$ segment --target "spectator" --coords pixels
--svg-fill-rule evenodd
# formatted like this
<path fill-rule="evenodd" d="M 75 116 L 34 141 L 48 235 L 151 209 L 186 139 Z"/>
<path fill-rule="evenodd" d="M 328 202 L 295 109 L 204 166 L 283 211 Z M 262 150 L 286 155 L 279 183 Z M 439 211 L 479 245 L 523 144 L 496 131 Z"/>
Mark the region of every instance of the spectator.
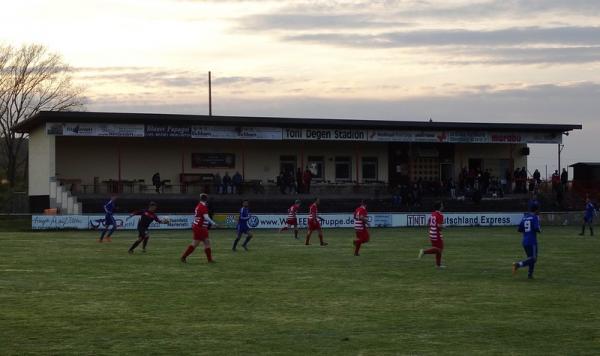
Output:
<path fill-rule="evenodd" d="M 491 176 L 491 175 L 488 169 L 486 169 L 482 175 L 482 189 L 484 194 L 488 192 L 490 184 Z"/>
<path fill-rule="evenodd" d="M 519 193 L 521 192 L 520 183 L 521 179 L 520 178 L 520 170 L 517 168 L 514 173 L 513 175 L 513 179 L 515 187 L 514 189 L 515 193 Z"/>
<path fill-rule="evenodd" d="M 521 172 L 520 170 L 519 176 L 521 184 L 521 191 L 522 193 L 526 193 L 526 189 L 527 181 L 528 176 L 527 171 L 525 167 L 522 167 Z"/>
<path fill-rule="evenodd" d="M 302 169 L 299 166 L 296 172 L 296 176 L 297 190 L 299 194 L 302 194 L 304 192 L 303 175 Z"/>
<path fill-rule="evenodd" d="M 561 179 L 560 175 L 558 170 L 554 170 L 556 171 L 552 174 L 552 178 L 551 180 L 552 184 L 552 188 L 553 192 L 557 192 L 560 185 Z"/>
<path fill-rule="evenodd" d="M 290 193 L 288 194 L 292 194 L 296 191 L 298 191 L 295 188 L 295 178 L 293 172 L 294 171 L 286 171 L 285 174 L 285 180 L 286 190 Z"/>
<path fill-rule="evenodd" d="M 312 178 L 313 178 L 312 173 L 307 166 L 306 169 L 303 175 L 303 183 L 305 191 L 306 194 L 310 194 L 310 190 Z"/>
<path fill-rule="evenodd" d="M 213 181 L 214 191 L 216 194 L 222 194 L 222 179 L 219 173 L 216 173 L 213 177 Z"/>
<path fill-rule="evenodd" d="M 568 182 L 569 178 L 568 176 L 568 172 L 566 168 L 563 168 L 561 175 L 561 183 L 563 192 L 566 192 L 567 190 Z"/>
<path fill-rule="evenodd" d="M 242 188 L 243 178 L 241 174 L 237 171 L 236 172 L 232 178 L 233 194 L 242 194 Z"/>
<path fill-rule="evenodd" d="M 456 199 L 456 186 L 453 180 L 451 178 L 448 183 L 448 187 L 450 194 L 451 199 L 454 200 Z"/>
<path fill-rule="evenodd" d="M 538 169 L 536 169 L 533 174 L 533 178 L 536 182 L 538 184 L 542 183 L 541 182 L 541 174 Z"/>
<path fill-rule="evenodd" d="M 392 204 L 394 208 L 400 208 L 402 204 L 402 198 L 400 186 L 396 186 L 393 192 L 392 197 Z"/>
<path fill-rule="evenodd" d="M 280 173 L 277 177 L 276 183 L 280 190 L 281 194 L 286 194 L 285 189 L 286 189 L 285 180 L 285 176 L 282 170 Z"/>
<path fill-rule="evenodd" d="M 505 183 L 504 192 L 509 193 L 512 191 L 512 175 L 510 169 L 507 168 L 505 172 L 505 177 L 504 181 Z"/>
<path fill-rule="evenodd" d="M 222 179 L 223 193 L 224 194 L 230 194 L 232 189 L 231 184 L 232 181 L 230 176 L 229 176 L 228 172 L 226 172 Z"/>
<path fill-rule="evenodd" d="M 156 193 L 160 193 L 160 189 L 162 184 L 160 175 L 157 171 L 152 177 L 152 183 L 155 187 L 155 189 Z"/>

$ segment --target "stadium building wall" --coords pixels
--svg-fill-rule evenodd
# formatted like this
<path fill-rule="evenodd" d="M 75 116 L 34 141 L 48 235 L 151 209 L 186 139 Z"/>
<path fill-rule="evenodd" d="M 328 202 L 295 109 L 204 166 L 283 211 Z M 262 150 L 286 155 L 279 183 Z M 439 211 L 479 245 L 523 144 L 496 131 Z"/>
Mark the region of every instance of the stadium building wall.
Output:
<path fill-rule="evenodd" d="M 275 180 L 280 170 L 280 156 L 296 156 L 296 167 L 300 167 L 303 161 L 305 167 L 309 156 L 322 156 L 324 160 L 324 180 L 335 181 L 335 157 L 342 156 L 351 158 L 351 180 L 362 179 L 362 169 L 356 170 L 356 154 L 360 157 L 377 157 L 377 173 L 379 181 L 387 181 L 388 175 L 387 154 L 387 145 L 383 143 L 373 143 L 358 145 L 352 143 L 320 142 L 301 145 L 294 142 L 269 142 L 206 140 L 150 140 L 141 138 L 121 139 L 85 137 L 57 137 L 56 150 L 56 175 L 63 179 L 81 179 L 83 184 L 93 184 L 95 176 L 101 181 L 110 179 L 117 180 L 119 167 L 118 160 L 120 150 L 121 172 L 121 179 L 126 180 L 143 179 L 149 184 L 153 174 L 159 172 L 163 180 L 169 179 L 175 185 L 182 170 L 186 173 L 220 173 L 222 177 L 227 171 L 231 176 L 237 171 L 244 174 L 246 179 Z M 230 153 L 235 155 L 235 163 L 233 168 L 193 168 L 191 157 L 193 153 Z"/>
<path fill-rule="evenodd" d="M 55 144 L 56 136 L 46 134 L 45 127 L 41 126 L 30 132 L 29 141 L 29 157 L 28 164 L 29 174 L 28 185 L 30 210 L 33 212 L 40 212 L 49 207 L 50 185 L 50 177 L 55 177 L 55 167 L 56 159 Z"/>

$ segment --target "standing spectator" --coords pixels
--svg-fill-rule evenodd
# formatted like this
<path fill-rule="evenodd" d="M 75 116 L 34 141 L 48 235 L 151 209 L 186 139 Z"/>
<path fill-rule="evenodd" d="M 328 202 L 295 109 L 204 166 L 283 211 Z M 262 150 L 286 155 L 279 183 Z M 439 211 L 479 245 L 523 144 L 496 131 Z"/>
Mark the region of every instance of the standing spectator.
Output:
<path fill-rule="evenodd" d="M 304 193 L 303 174 L 302 170 L 299 166 L 296 172 L 296 174 L 297 192 L 300 194 Z"/>
<path fill-rule="evenodd" d="M 541 182 L 541 174 L 538 169 L 536 169 L 533 174 L 533 178 L 536 182 L 538 184 L 542 183 Z"/>
<path fill-rule="evenodd" d="M 490 184 L 491 176 L 489 169 L 486 169 L 482 175 L 482 189 L 484 194 L 486 194 L 488 192 Z"/>
<path fill-rule="evenodd" d="M 526 193 L 526 189 L 527 181 L 528 176 L 527 171 L 525 167 L 522 167 L 520 174 L 521 185 L 522 189 L 521 188 L 522 193 Z"/>
<path fill-rule="evenodd" d="M 552 176 L 551 183 L 552 181 L 552 188 L 553 192 L 557 192 L 558 189 L 560 185 L 561 180 L 560 175 L 558 170 L 555 170 L 555 171 Z"/>
<path fill-rule="evenodd" d="M 232 177 L 233 193 L 234 194 L 242 194 L 242 188 L 243 178 L 241 174 L 237 171 L 236 172 Z"/>
<path fill-rule="evenodd" d="M 219 173 L 216 173 L 213 178 L 213 180 L 214 192 L 217 194 L 222 194 L 222 179 Z"/>
<path fill-rule="evenodd" d="M 402 204 L 402 198 L 401 193 L 400 186 L 396 186 L 393 192 L 392 197 L 392 204 L 394 208 L 400 208 Z"/>
<path fill-rule="evenodd" d="M 286 171 L 285 176 L 285 182 L 286 188 L 290 195 L 291 194 L 293 194 L 295 190 L 296 192 L 295 185 L 295 178 L 293 172 L 294 171 Z"/>
<path fill-rule="evenodd" d="M 448 183 L 448 187 L 450 194 L 451 199 L 454 200 L 456 199 L 456 186 L 453 180 L 454 179 L 450 179 Z"/>
<path fill-rule="evenodd" d="M 231 192 L 231 186 L 232 180 L 227 171 L 225 174 L 222 179 L 223 191 L 224 194 L 230 194 Z"/>
<path fill-rule="evenodd" d="M 508 193 L 512 192 L 512 177 L 511 170 L 507 168 L 505 172 L 505 182 L 506 186 L 504 188 L 504 192 Z"/>
<path fill-rule="evenodd" d="M 521 181 L 520 176 L 520 170 L 517 168 L 514 173 L 513 175 L 513 179 L 515 187 L 514 189 L 515 193 L 519 193 L 521 192 L 520 181 Z"/>
<path fill-rule="evenodd" d="M 280 190 L 281 194 L 286 194 L 285 189 L 286 188 L 285 183 L 285 176 L 282 170 L 280 173 L 277 177 L 277 179 L 276 183 Z"/>
<path fill-rule="evenodd" d="M 155 189 L 156 193 L 160 193 L 160 189 L 162 184 L 160 175 L 157 171 L 152 177 L 152 183 L 155 187 Z"/>
<path fill-rule="evenodd" d="M 303 183 L 305 191 L 306 194 L 310 194 L 310 190 L 312 178 L 312 174 L 308 167 L 306 167 L 306 169 L 303 175 Z"/>
<path fill-rule="evenodd" d="M 567 190 L 568 182 L 569 178 L 568 176 L 568 172 L 566 168 L 563 168 L 561 175 L 561 183 L 563 192 L 566 192 Z"/>

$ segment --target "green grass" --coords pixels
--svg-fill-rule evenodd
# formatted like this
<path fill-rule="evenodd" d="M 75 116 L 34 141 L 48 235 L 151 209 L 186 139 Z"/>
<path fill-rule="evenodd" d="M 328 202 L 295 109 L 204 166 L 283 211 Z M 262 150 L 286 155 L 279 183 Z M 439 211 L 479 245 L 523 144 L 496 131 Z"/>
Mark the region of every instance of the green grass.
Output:
<path fill-rule="evenodd" d="M 509 271 L 511 262 L 523 256 L 519 238 L 513 228 L 448 229 L 446 233 L 446 271 L 434 270 L 432 255 L 416 261 L 417 250 L 426 244 L 424 229 L 381 229 L 372 231 L 372 242 L 364 247 L 360 258 L 351 256 L 352 229 L 325 230 L 330 247 L 305 246 L 288 236 L 269 231 L 257 231 L 249 252 L 231 253 L 232 231 L 212 231 L 216 264 L 208 265 L 200 249 L 184 265 L 177 260 L 190 240 L 190 232 L 153 232 L 147 254 L 128 255 L 126 250 L 134 238 L 134 231 L 118 231 L 112 244 L 96 244 L 94 232 L 0 232 L 0 355 L 21 354 L 128 354 L 209 355 L 262 354 L 299 355 L 464 354 L 597 354 L 600 349 L 600 287 L 599 238 L 578 237 L 572 228 L 547 228 L 541 238 L 540 257 L 535 281 L 528 281 L 524 270 L 514 279 Z"/>
<path fill-rule="evenodd" d="M 31 215 L 0 215 L 0 232 L 4 232 L 29 231 L 31 230 Z"/>

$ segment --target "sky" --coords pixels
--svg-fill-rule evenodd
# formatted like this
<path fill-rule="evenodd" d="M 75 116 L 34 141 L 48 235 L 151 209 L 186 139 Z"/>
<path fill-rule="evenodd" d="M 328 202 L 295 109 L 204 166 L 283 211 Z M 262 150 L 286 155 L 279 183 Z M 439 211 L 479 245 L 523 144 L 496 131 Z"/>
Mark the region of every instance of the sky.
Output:
<path fill-rule="evenodd" d="M 600 124 L 600 0 L 444 0 L 329 0 L 256 1 L 246 0 L 21 0 L 3 2 L 0 14 L 0 43 L 17 46 L 27 43 L 39 43 L 60 54 L 74 70 L 75 82 L 85 90 L 87 111 L 147 112 L 207 114 L 207 71 L 213 72 L 213 113 L 219 115 L 246 115 L 403 120 L 583 124 L 584 129 L 566 137 L 562 164 L 583 161 L 598 161 Z M 557 165 L 557 146 L 533 145 L 529 169 L 554 170 Z"/>

